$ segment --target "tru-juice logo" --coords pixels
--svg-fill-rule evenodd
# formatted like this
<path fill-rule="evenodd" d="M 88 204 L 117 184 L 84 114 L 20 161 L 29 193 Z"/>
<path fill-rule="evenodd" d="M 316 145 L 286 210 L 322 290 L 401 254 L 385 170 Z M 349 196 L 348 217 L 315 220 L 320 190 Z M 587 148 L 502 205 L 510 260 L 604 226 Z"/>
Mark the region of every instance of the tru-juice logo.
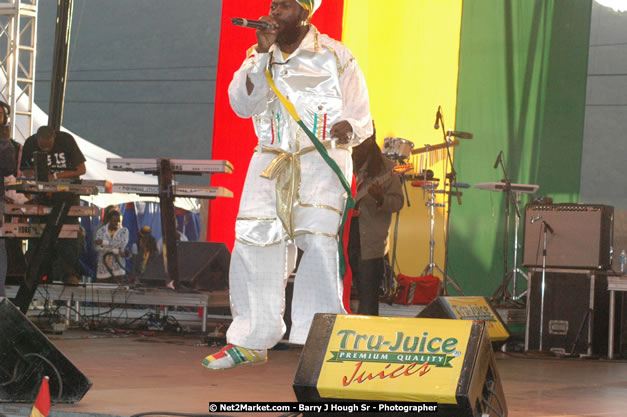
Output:
<path fill-rule="evenodd" d="M 483 320 L 487 322 L 495 322 L 496 320 L 489 307 L 488 306 L 474 305 L 470 305 L 466 306 L 453 304 L 452 307 L 455 311 L 460 319 L 469 320 Z"/>
<path fill-rule="evenodd" d="M 344 376 L 342 382 L 345 387 L 355 383 L 360 384 L 373 379 L 380 379 L 406 377 L 416 374 L 422 376 L 431 370 L 431 365 L 438 367 L 451 367 L 450 360 L 461 355 L 457 349 L 458 339 L 451 338 L 430 337 L 429 332 L 423 332 L 421 336 L 407 336 L 401 331 L 397 332 L 392 340 L 387 340 L 384 335 L 360 334 L 353 330 L 339 330 L 337 334 L 340 338 L 340 346 L 338 351 L 331 351 L 333 356 L 326 362 L 356 362 L 352 376 Z M 360 373 L 363 362 L 381 363 L 382 367 L 380 372 Z"/>

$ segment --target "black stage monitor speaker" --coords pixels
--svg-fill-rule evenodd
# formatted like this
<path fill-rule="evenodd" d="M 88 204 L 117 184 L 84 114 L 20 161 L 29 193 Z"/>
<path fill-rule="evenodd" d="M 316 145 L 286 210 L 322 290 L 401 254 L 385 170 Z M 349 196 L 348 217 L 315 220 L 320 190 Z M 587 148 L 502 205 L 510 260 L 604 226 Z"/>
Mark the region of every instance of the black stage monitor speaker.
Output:
<path fill-rule="evenodd" d="M 29 321 L 7 298 L 0 298 L 0 402 L 24 402 L 31 403 L 35 401 L 43 376 L 49 376 L 50 397 L 53 402 L 58 401 L 66 403 L 72 403 L 80 401 L 93 384 L 84 375 L 49 341 L 47 337 Z"/>
<path fill-rule="evenodd" d="M 528 325 L 526 349 L 533 351 L 550 351 L 560 354 L 606 355 L 608 343 L 609 297 L 606 275 L 592 276 L 585 272 L 569 272 L 547 271 L 545 275 L 544 306 L 544 316 L 540 327 L 542 308 L 542 274 L 540 270 L 532 272 L 529 287 Z M 540 335 L 542 335 L 542 346 L 540 346 Z"/>
<path fill-rule="evenodd" d="M 492 342 L 504 342 L 511 336 L 505 324 L 495 308 L 491 305 L 486 297 L 476 296 L 461 296 L 457 297 L 439 296 L 420 312 L 417 317 L 426 318 L 443 318 L 463 320 L 485 320 L 489 336 Z"/>
<path fill-rule="evenodd" d="M 611 265 L 610 247 L 612 246 L 613 222 L 613 207 L 601 205 L 567 204 L 527 204 L 525 211 L 523 257 L 523 265 L 541 267 L 543 261 L 544 221 L 550 226 L 554 233 L 547 233 L 547 245 L 546 268 L 560 268 L 609 269 Z"/>
<path fill-rule="evenodd" d="M 458 417 L 507 416 L 507 406 L 485 322 L 475 321 L 411 318 L 398 318 L 350 315 L 316 314 L 300 359 L 293 386 L 298 402 L 379 401 L 438 403 L 437 415 Z M 384 408 L 375 408 L 374 411 L 385 411 L 381 415 L 401 415 Z"/>
<path fill-rule="evenodd" d="M 228 277 L 230 261 L 230 253 L 224 243 L 204 242 L 195 242 L 177 241 L 177 248 L 179 275 L 179 281 L 184 285 L 199 290 L 223 290 L 228 288 Z M 164 267 L 163 257 L 160 255 L 151 257 L 146 266 L 146 270 L 140 279 L 147 284 L 164 285 L 169 279 Z"/>

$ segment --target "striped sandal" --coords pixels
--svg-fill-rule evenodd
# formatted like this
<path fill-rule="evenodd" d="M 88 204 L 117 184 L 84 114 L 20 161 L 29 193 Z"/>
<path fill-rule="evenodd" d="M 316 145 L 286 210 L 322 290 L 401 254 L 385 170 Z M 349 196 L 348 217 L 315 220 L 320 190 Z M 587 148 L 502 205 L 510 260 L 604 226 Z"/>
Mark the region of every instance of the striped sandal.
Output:
<path fill-rule="evenodd" d="M 212 370 L 224 370 L 233 368 L 238 366 L 251 364 L 258 365 L 267 362 L 267 350 L 259 350 L 246 348 L 229 344 L 224 347 L 217 353 L 207 356 L 202 363 L 203 367 Z"/>

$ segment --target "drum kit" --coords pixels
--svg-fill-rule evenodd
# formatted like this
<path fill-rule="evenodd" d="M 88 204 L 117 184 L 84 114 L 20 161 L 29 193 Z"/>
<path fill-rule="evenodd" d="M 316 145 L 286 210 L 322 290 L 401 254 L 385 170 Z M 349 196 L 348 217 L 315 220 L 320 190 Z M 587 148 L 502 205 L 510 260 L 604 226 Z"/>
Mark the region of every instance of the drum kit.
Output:
<path fill-rule="evenodd" d="M 451 200 L 454 195 L 458 202 L 461 206 L 461 193 L 458 188 L 467 188 L 471 185 L 457 183 L 457 174 L 454 168 L 450 149 L 461 144 L 456 138 L 463 139 L 473 139 L 473 134 L 466 132 L 446 130 L 442 108 L 438 106 L 434 127 L 437 130 L 441 128 L 443 139 L 442 143 L 431 145 L 426 145 L 422 148 L 414 149 L 414 144 L 408 140 L 396 137 L 387 137 L 384 142 L 383 153 L 387 157 L 400 163 L 416 155 L 420 155 L 419 169 L 412 182 L 412 186 L 419 187 L 429 194 L 428 201 L 424 204 L 429 208 L 430 224 L 429 261 L 421 275 L 432 274 L 437 270 L 443 277 L 443 295 L 448 295 L 448 284 L 452 285 L 460 295 L 465 295 L 455 280 L 448 275 L 448 247 L 450 224 Z M 435 263 L 434 256 L 436 243 L 434 237 L 435 207 L 447 208 L 446 213 L 444 270 Z M 445 178 L 444 189 L 438 190 L 440 180 L 433 177 L 433 171 L 426 169 L 439 160 L 445 160 Z M 448 199 L 446 204 L 436 202 L 436 194 L 446 194 Z"/>
<path fill-rule="evenodd" d="M 417 177 L 419 181 L 413 181 L 411 185 L 420 187 L 429 194 L 429 199 L 425 205 L 429 208 L 430 224 L 429 262 L 423 271 L 421 275 L 431 274 L 432 276 L 435 269 L 443 275 L 443 294 L 447 296 L 447 284 L 451 284 L 463 296 L 463 292 L 455 280 L 448 276 L 446 272 L 437 265 L 434 260 L 436 243 L 434 237 L 435 215 L 435 207 L 447 207 L 442 203 L 437 203 L 435 196 L 438 193 L 449 193 L 449 208 L 450 206 L 450 196 L 456 193 L 459 201 L 461 194 L 457 191 L 453 192 L 451 189 L 442 191 L 437 190 L 439 183 L 439 179 L 433 177 L 433 172 L 426 169 L 427 164 L 423 164 L 424 159 L 421 157 L 420 171 Z M 449 147 L 456 146 L 460 142 L 451 140 L 447 137 L 445 143 L 432 146 L 428 145 L 422 148 L 414 150 L 414 143 L 406 139 L 395 137 L 385 137 L 382 154 L 399 164 L 403 164 L 413 156 L 411 155 L 430 153 L 441 150 L 446 149 L 450 158 Z M 392 265 L 395 265 L 396 251 L 396 244 L 399 218 L 397 213 L 394 235 L 393 254 Z M 404 176 L 400 176 L 404 187 L 407 204 L 409 207 L 410 205 Z M 448 246 L 448 217 L 447 215 L 446 246 Z M 451 179 L 451 175 L 447 175 L 447 178 Z M 452 181 L 449 181 L 449 187 Z"/>
<path fill-rule="evenodd" d="M 451 202 L 453 195 L 461 206 L 461 193 L 458 188 L 470 188 L 469 184 L 458 184 L 456 178 L 457 174 L 454 168 L 450 149 L 459 145 L 459 140 L 453 138 L 470 139 L 474 136 L 470 133 L 446 130 L 444 126 L 444 119 L 441 107 L 438 107 L 434 129 L 441 129 L 443 134 L 443 143 L 426 146 L 414 150 L 414 142 L 398 137 L 385 137 L 382 153 L 399 165 L 406 164 L 413 155 L 420 155 L 420 160 L 418 174 L 413 175 L 412 186 L 419 187 L 429 194 L 428 201 L 424 204 L 429 208 L 430 222 L 429 261 L 421 275 L 432 274 L 436 269 L 443 275 L 443 295 L 447 295 L 447 284 L 451 285 L 463 296 L 463 291 L 454 279 L 447 274 L 448 256 L 448 248 Z M 511 299 L 517 302 L 527 291 L 517 294 L 517 276 L 520 275 L 528 281 L 528 276 L 517 267 L 518 256 L 518 236 L 520 215 L 518 205 L 520 193 L 533 193 L 537 191 L 538 185 L 513 184 L 508 180 L 502 160 L 502 153 L 500 153 L 494 168 L 500 163 L 503 169 L 505 177 L 504 183 L 495 183 L 477 184 L 475 188 L 506 192 L 508 196 L 506 200 L 506 224 L 504 240 L 504 248 L 505 252 L 504 263 L 505 276 L 503 282 L 493 295 L 492 299 L 504 300 Z M 448 208 L 446 214 L 444 270 L 437 265 L 434 260 L 434 248 L 436 243 L 434 239 L 435 207 Z M 512 270 L 508 269 L 507 253 L 509 244 L 509 206 L 510 200 L 516 211 L 515 237 L 514 248 L 514 265 Z M 440 180 L 433 177 L 433 171 L 426 169 L 434 163 L 434 157 L 438 151 L 446 154 L 440 159 L 445 159 L 446 179 L 443 190 L 438 190 Z M 397 215 L 394 236 L 392 267 L 395 263 L 398 222 L 398 213 Z M 449 200 L 446 204 L 436 202 L 435 194 L 446 194 Z M 401 175 L 408 207 L 410 205 L 404 175 Z M 513 280 L 513 290 L 511 294 L 508 290 L 509 283 Z"/>

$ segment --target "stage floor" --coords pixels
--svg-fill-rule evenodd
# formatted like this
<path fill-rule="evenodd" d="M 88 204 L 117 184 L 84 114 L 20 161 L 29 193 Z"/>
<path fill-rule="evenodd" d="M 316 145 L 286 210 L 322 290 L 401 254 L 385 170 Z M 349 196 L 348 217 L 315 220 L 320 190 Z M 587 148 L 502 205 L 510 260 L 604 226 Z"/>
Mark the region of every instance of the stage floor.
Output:
<path fill-rule="evenodd" d="M 274 350 L 269 353 L 269 363 L 259 366 L 246 366 L 228 371 L 212 372 L 201 367 L 201 360 L 216 348 L 201 345 L 198 335 L 161 336 L 120 335 L 72 330 L 59 335 L 49 335 L 52 342 L 93 382 L 93 386 L 79 403 L 54 405 L 52 416 L 92 416 L 100 414 L 124 416 L 154 411 L 184 413 L 207 414 L 209 401 L 296 401 L 292 384 L 301 351 L 299 347 L 290 346 L 288 350 Z M 591 416 L 616 417 L 627 415 L 625 400 L 627 396 L 627 361 L 563 359 L 497 352 L 497 368 L 501 376 L 510 417 Z M 8 417 L 14 415 L 28 415 L 25 405 L 0 404 L 0 413 Z M 258 415 L 273 416 L 273 412 Z"/>

